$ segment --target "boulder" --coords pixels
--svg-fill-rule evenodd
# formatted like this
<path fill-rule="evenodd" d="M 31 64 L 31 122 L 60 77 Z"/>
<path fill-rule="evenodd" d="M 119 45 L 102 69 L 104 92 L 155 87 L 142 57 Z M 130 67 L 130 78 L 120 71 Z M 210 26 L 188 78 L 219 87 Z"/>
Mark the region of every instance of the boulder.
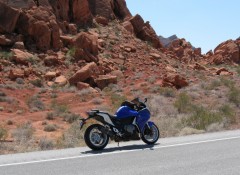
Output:
<path fill-rule="evenodd" d="M 154 59 L 161 59 L 161 55 L 160 55 L 156 53 L 150 53 L 150 56 Z"/>
<path fill-rule="evenodd" d="M 88 0 L 91 13 L 95 16 L 99 15 L 100 16 L 107 18 L 105 19 L 109 19 L 111 20 L 115 18 L 115 17 L 112 7 L 113 3 L 112 0 Z"/>
<path fill-rule="evenodd" d="M 72 17 L 74 22 L 80 26 L 92 25 L 93 18 L 90 10 L 88 0 L 73 0 L 72 3 L 73 3 L 71 9 L 72 7 L 72 15 L 73 15 Z"/>
<path fill-rule="evenodd" d="M 196 63 L 193 68 L 195 70 L 200 70 L 207 71 L 207 68 L 204 66 L 198 63 Z"/>
<path fill-rule="evenodd" d="M 90 63 L 89 63 L 78 71 L 71 77 L 69 78 L 69 82 L 71 85 L 75 85 L 79 82 L 83 82 L 87 80 L 88 78 L 98 75 L 98 73 L 99 71 L 97 66 L 96 63 L 92 62 Z"/>
<path fill-rule="evenodd" d="M 78 82 L 77 85 L 77 89 L 80 90 L 86 89 L 90 88 L 90 85 L 86 83 L 80 82 Z"/>
<path fill-rule="evenodd" d="M 0 1 L 0 33 L 10 33 L 14 31 L 19 17 L 20 15 L 20 11 L 9 6 Z"/>
<path fill-rule="evenodd" d="M 225 68 L 221 68 L 216 71 L 216 75 L 232 75 L 234 74 L 227 69 Z"/>
<path fill-rule="evenodd" d="M 56 77 L 55 81 L 53 82 L 59 86 L 65 86 L 67 83 L 68 82 L 66 77 L 62 75 L 57 77 Z"/>
<path fill-rule="evenodd" d="M 226 41 L 217 46 L 214 50 L 214 54 L 210 57 L 211 62 L 216 64 L 227 63 L 235 63 L 239 64 L 240 62 L 240 45 L 237 40 L 230 40 Z"/>
<path fill-rule="evenodd" d="M 160 40 L 156 34 L 156 33 L 149 23 L 150 22 L 146 22 L 146 24 L 143 19 L 140 15 L 136 14 L 138 15 L 136 15 L 130 19 L 129 20 L 131 23 L 134 29 L 134 31 L 137 37 L 144 41 L 147 41 L 151 43 L 153 47 L 157 48 L 161 48 L 162 47 L 162 43 L 161 45 Z"/>
<path fill-rule="evenodd" d="M 133 26 L 130 21 L 124 21 L 126 22 L 122 22 L 124 23 L 122 24 L 125 29 L 132 34 L 134 34 L 134 30 Z"/>
<path fill-rule="evenodd" d="M 104 26 L 108 25 L 108 21 L 109 22 L 107 18 L 101 16 L 97 16 L 96 18 L 95 16 L 95 20 L 98 24 L 102 24 Z"/>
<path fill-rule="evenodd" d="M 115 16 L 119 18 L 120 19 L 125 20 L 129 18 L 131 18 L 132 15 L 131 14 L 128 8 L 127 9 L 126 1 L 124 0 L 114 0 L 113 2 L 114 6 L 113 4 L 113 10 L 115 14 Z"/>
<path fill-rule="evenodd" d="M 7 36 L 4 35 L 0 35 L 0 46 L 9 46 L 13 45 L 13 42 L 9 39 L 5 37 Z"/>
<path fill-rule="evenodd" d="M 14 80 L 18 78 L 24 78 L 25 74 L 24 75 L 24 70 L 20 69 L 11 69 L 9 73 L 9 78 L 12 80 Z"/>
<path fill-rule="evenodd" d="M 57 73 L 55 72 L 47 72 L 45 75 L 45 79 L 47 80 L 51 80 L 55 78 L 57 75 Z"/>
<path fill-rule="evenodd" d="M 13 57 L 12 57 L 15 62 L 19 64 L 27 65 L 29 64 L 29 60 L 34 57 L 34 55 L 30 53 L 26 52 L 28 51 L 24 51 L 17 49 L 12 49 Z"/>
<path fill-rule="evenodd" d="M 25 48 L 25 46 L 23 42 L 16 42 L 13 46 L 13 48 L 21 50 L 24 50 Z"/>
<path fill-rule="evenodd" d="M 80 32 L 73 40 L 73 46 L 76 49 L 74 57 L 77 59 L 81 60 L 82 59 L 88 62 L 98 62 L 98 37 L 95 35 L 84 32 Z"/>
<path fill-rule="evenodd" d="M 116 84 L 117 82 L 117 78 L 116 76 L 108 75 L 100 75 L 99 77 L 94 80 L 97 85 L 98 88 L 103 89 L 109 85 L 110 84 Z"/>
<path fill-rule="evenodd" d="M 51 55 L 52 56 L 47 56 L 44 60 L 45 65 L 48 66 L 55 66 L 61 64 L 61 60 L 59 60 L 57 56 Z"/>
<path fill-rule="evenodd" d="M 163 86 L 169 86 L 174 87 L 178 89 L 188 86 L 189 84 L 185 78 L 177 74 L 171 74 L 169 75 L 164 77 L 163 82 Z"/>

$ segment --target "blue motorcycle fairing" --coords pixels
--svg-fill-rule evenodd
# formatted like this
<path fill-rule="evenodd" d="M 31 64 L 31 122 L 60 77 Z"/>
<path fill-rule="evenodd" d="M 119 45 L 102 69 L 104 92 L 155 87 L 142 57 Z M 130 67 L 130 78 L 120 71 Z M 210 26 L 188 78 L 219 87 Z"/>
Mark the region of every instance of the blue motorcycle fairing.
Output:
<path fill-rule="evenodd" d="M 148 109 L 146 108 L 143 109 L 137 113 L 139 114 L 137 118 L 137 121 L 136 121 L 139 128 L 142 133 L 144 128 L 144 127 L 147 122 L 150 118 L 150 113 Z"/>
<path fill-rule="evenodd" d="M 123 106 L 119 108 L 116 113 L 117 118 L 120 119 L 131 117 L 136 117 L 138 116 L 138 112 L 134 110 L 127 106 Z"/>
<path fill-rule="evenodd" d="M 150 128 L 154 125 L 154 122 L 150 121 L 147 122 L 147 123 Z"/>

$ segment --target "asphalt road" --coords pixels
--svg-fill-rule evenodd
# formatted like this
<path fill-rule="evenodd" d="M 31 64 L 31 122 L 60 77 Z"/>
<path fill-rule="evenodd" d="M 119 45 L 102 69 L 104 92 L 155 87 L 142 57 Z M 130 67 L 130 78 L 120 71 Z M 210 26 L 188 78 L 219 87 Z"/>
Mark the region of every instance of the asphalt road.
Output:
<path fill-rule="evenodd" d="M 103 152 L 93 152 L 86 148 L 80 148 L 61 150 L 39 152 L 10 155 L 4 155 L 0 156 L 0 175 L 77 175 L 81 174 L 88 175 L 135 175 L 139 174 L 170 175 L 236 175 L 240 174 L 240 130 L 235 131 L 231 131 L 216 133 L 196 135 L 183 137 L 160 139 L 158 144 L 151 147 L 145 145 L 141 142 L 121 143 L 119 148 L 116 144 L 110 144 Z"/>

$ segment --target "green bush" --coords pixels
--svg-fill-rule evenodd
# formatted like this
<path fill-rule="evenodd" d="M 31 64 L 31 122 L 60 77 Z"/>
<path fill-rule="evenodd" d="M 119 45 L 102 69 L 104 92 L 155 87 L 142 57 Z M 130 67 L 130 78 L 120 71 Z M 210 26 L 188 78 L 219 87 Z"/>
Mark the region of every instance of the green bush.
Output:
<path fill-rule="evenodd" d="M 240 89 L 239 89 L 235 87 L 231 87 L 229 91 L 228 97 L 230 102 L 234 103 L 237 107 L 238 106 L 240 105 Z"/>
<path fill-rule="evenodd" d="M 225 84 L 225 86 L 230 88 L 234 87 L 235 83 L 235 82 L 228 78 L 222 77 L 220 78 L 222 79 L 220 79 L 224 86 Z"/>
<path fill-rule="evenodd" d="M 0 126 L 0 140 L 5 140 L 7 138 L 8 134 L 7 130 L 4 128 Z"/>
<path fill-rule="evenodd" d="M 54 142 L 53 141 L 46 138 L 41 138 L 38 145 L 40 146 L 38 147 L 42 150 L 50 150 L 54 148 Z"/>
<path fill-rule="evenodd" d="M 57 130 L 57 129 L 56 125 L 52 124 L 48 124 L 44 127 L 44 131 L 48 132 L 52 132 Z"/>
<path fill-rule="evenodd" d="M 30 83 L 35 86 L 38 87 L 43 87 L 43 81 L 40 79 L 34 79 L 36 80 L 31 80 Z"/>
<path fill-rule="evenodd" d="M 179 113 L 186 113 L 191 111 L 192 107 L 192 102 L 191 98 L 187 93 L 183 92 L 181 93 L 180 93 L 177 99 L 174 104 L 174 105 L 177 109 Z"/>
<path fill-rule="evenodd" d="M 35 95 L 31 97 L 27 100 L 27 104 L 30 109 L 44 110 L 45 109 L 45 105 L 44 104 L 41 100 L 37 95 Z"/>
<path fill-rule="evenodd" d="M 236 113 L 234 109 L 235 108 L 233 108 L 230 106 L 226 104 L 222 106 L 222 108 L 221 106 L 219 110 L 224 117 L 231 123 L 235 123 L 236 121 Z"/>
<path fill-rule="evenodd" d="M 19 126 L 13 131 L 12 135 L 15 139 L 16 141 L 20 142 L 24 141 L 22 142 L 29 141 L 32 137 L 34 132 L 34 128 L 33 128 L 31 123 L 30 122 L 26 122 L 28 123 L 25 123 Z"/>
<path fill-rule="evenodd" d="M 0 51 L 0 59 L 9 60 L 12 58 L 13 54 L 14 53 L 10 52 Z"/>
<path fill-rule="evenodd" d="M 217 123 L 221 123 L 223 121 L 223 117 L 220 113 L 216 112 L 208 111 L 210 110 L 203 108 L 205 107 L 196 107 L 196 105 L 193 109 L 193 114 L 188 118 L 184 119 L 184 121 L 182 122 L 186 123 L 187 126 L 200 130 L 206 130 L 206 129 L 210 124 Z"/>
<path fill-rule="evenodd" d="M 161 87 L 159 91 L 160 91 L 160 94 L 166 97 L 175 97 L 176 95 L 175 90 L 173 88 L 165 87 Z"/>

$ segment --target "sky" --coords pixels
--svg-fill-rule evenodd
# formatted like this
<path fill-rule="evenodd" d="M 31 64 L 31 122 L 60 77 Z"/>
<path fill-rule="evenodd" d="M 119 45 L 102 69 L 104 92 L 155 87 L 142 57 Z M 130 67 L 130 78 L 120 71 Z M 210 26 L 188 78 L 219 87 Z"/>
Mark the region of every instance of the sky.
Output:
<path fill-rule="evenodd" d="M 184 38 L 188 41 L 195 47 L 201 47 L 203 53 L 215 48 L 221 43 L 229 39 L 237 39 L 240 35 L 240 13 L 239 9 L 240 5 L 240 0 L 126 0 L 128 8 L 133 15 L 140 14 L 145 21 L 150 21 L 150 23 L 158 35 L 161 35 L 165 37 L 168 37 L 175 34 L 180 38 Z"/>

